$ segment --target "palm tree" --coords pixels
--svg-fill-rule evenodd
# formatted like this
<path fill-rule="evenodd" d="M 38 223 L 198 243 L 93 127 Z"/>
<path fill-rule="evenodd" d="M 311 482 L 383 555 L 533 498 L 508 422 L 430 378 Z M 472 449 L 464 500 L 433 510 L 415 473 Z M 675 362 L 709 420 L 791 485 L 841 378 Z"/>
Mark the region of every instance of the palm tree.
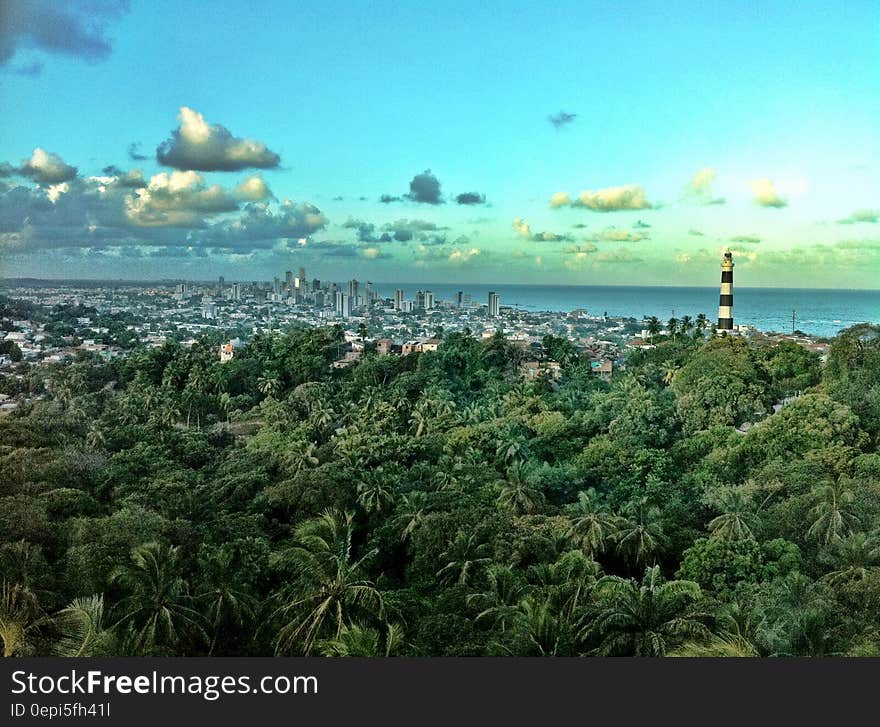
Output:
<path fill-rule="evenodd" d="M 222 548 L 207 563 L 208 567 L 206 579 L 210 585 L 198 595 L 198 600 L 203 603 L 207 622 L 210 626 L 211 636 L 208 654 L 213 655 L 224 625 L 238 633 L 243 632 L 256 616 L 257 600 L 254 596 L 236 582 L 234 578 L 238 564 L 236 549 Z M 203 561 L 202 568 L 206 565 Z"/>
<path fill-rule="evenodd" d="M 435 575 L 443 582 L 452 582 L 461 585 L 466 585 L 471 582 L 476 575 L 492 562 L 491 558 L 486 554 L 490 551 L 487 543 L 477 543 L 475 534 L 467 535 L 464 531 L 460 530 L 453 541 L 441 557 L 447 562 Z"/>
<path fill-rule="evenodd" d="M 459 473 L 461 469 L 461 465 L 457 458 L 454 460 L 446 456 L 445 461 L 441 459 L 435 472 L 431 479 L 431 483 L 434 489 L 438 491 L 453 491 L 458 489 L 460 484 Z"/>
<path fill-rule="evenodd" d="M 650 337 L 652 343 L 657 334 L 658 335 L 661 329 L 661 325 L 659 320 L 656 316 L 652 316 L 647 319 L 646 329 Z"/>
<path fill-rule="evenodd" d="M 169 397 L 161 409 L 159 415 L 159 422 L 166 427 L 173 427 L 181 417 L 181 412 L 172 397 Z"/>
<path fill-rule="evenodd" d="M 843 583 L 864 580 L 871 571 L 875 571 L 880 564 L 880 542 L 876 535 L 869 535 L 863 532 L 856 532 L 841 540 L 838 540 L 832 547 L 832 551 L 823 559 L 832 563 L 834 569 L 821 578 L 833 586 Z"/>
<path fill-rule="evenodd" d="M 669 332 L 670 337 L 674 340 L 678 329 L 679 322 L 677 318 L 671 317 L 667 322 L 667 329 Z"/>
<path fill-rule="evenodd" d="M 497 441 L 496 450 L 496 454 L 504 464 L 512 464 L 516 462 L 524 461 L 528 455 L 528 445 L 526 439 L 520 434 L 509 432 Z"/>
<path fill-rule="evenodd" d="M 230 420 L 230 416 L 229 414 L 232 407 L 232 398 L 229 393 L 224 391 L 219 396 L 219 404 L 225 415 L 227 424 L 229 424 Z"/>
<path fill-rule="evenodd" d="M 121 615 L 116 625 L 132 628 L 133 632 L 133 645 L 136 650 L 142 653 L 173 650 L 192 637 L 208 640 L 202 627 L 200 614 L 193 607 L 187 583 L 182 576 L 179 561 L 178 548 L 155 542 L 150 542 L 133 549 L 130 563 L 116 569 L 111 575 L 111 583 L 118 584 L 127 593 L 116 606 Z"/>
<path fill-rule="evenodd" d="M 695 328 L 697 333 L 701 334 L 706 329 L 708 325 L 708 321 L 706 315 L 703 313 L 699 313 L 696 318 Z"/>
<path fill-rule="evenodd" d="M 709 639 L 710 632 L 703 622 L 708 616 L 693 609 L 703 597 L 699 584 L 687 580 L 665 581 L 658 565 L 646 569 L 641 582 L 616 576 L 605 576 L 597 582 L 594 592 L 596 605 L 587 616 L 580 635 L 589 643 L 597 643 L 593 653 L 601 655 L 662 656 L 683 639 Z"/>
<path fill-rule="evenodd" d="M 98 450 L 106 444 L 106 438 L 102 430 L 97 425 L 93 425 L 89 430 L 86 436 L 86 443 L 89 448 L 93 450 Z"/>
<path fill-rule="evenodd" d="M 527 655 L 544 656 L 566 656 L 565 647 L 571 643 L 571 630 L 559 617 L 558 613 L 548 599 L 540 600 L 528 595 L 518 603 L 512 614 L 512 629 L 524 642 L 523 650 Z"/>
<path fill-rule="evenodd" d="M 720 510 L 721 514 L 712 519 L 708 524 L 708 529 L 714 538 L 726 541 L 735 541 L 753 539 L 753 529 L 757 522 L 754 505 L 745 487 L 741 486 L 719 488 L 710 499 L 710 504 Z"/>
<path fill-rule="evenodd" d="M 655 507 L 649 507 L 643 499 L 629 508 L 631 517 L 620 519 L 616 536 L 616 551 L 633 567 L 643 566 L 655 561 L 658 554 L 666 546 L 666 538 L 663 531 L 660 510 Z"/>
<path fill-rule="evenodd" d="M 331 406 L 325 402 L 317 402 L 312 407 L 310 411 L 310 421 L 313 427 L 320 432 L 326 432 L 331 426 L 335 419 L 335 414 Z"/>
<path fill-rule="evenodd" d="M 532 483 L 529 470 L 523 463 L 517 462 L 507 469 L 507 478 L 503 481 L 496 503 L 501 507 L 508 510 L 515 515 L 533 514 L 539 511 L 544 503 L 544 496 L 542 491 Z"/>
<path fill-rule="evenodd" d="M 859 524 L 858 518 L 850 511 L 850 506 L 854 498 L 849 478 L 841 476 L 834 482 L 827 482 L 816 487 L 811 494 L 815 505 L 810 511 L 811 516 L 815 518 L 807 532 L 807 536 L 816 540 L 823 545 L 828 546 L 850 535 Z"/>
<path fill-rule="evenodd" d="M 74 599 L 70 604 L 55 615 L 53 621 L 60 634 L 60 639 L 54 644 L 54 651 L 57 656 L 68 657 L 97 657 L 118 655 L 118 640 L 113 630 L 104 624 L 104 602 L 103 595 L 92 595 L 92 596 Z"/>
<path fill-rule="evenodd" d="M 694 325 L 692 318 L 688 315 L 684 315 L 680 321 L 679 329 L 682 334 L 686 335 L 693 329 Z"/>
<path fill-rule="evenodd" d="M 487 587 L 483 591 L 468 595 L 466 599 L 467 606 L 478 610 L 475 621 L 487 620 L 504 632 L 513 619 L 517 608 L 527 589 L 525 585 L 521 580 L 508 566 L 500 565 L 493 565 L 486 572 Z"/>
<path fill-rule="evenodd" d="M 572 550 L 561 554 L 555 562 L 537 565 L 529 568 L 529 579 L 544 592 L 561 620 L 573 625 L 586 606 L 597 580 L 602 574 L 599 564 L 579 550 Z"/>
<path fill-rule="evenodd" d="M 228 368 L 215 366 L 210 369 L 209 382 L 208 382 L 215 394 L 220 395 L 227 392 L 228 384 Z"/>
<path fill-rule="evenodd" d="M 333 657 L 390 657 L 396 655 L 403 648 L 403 632 L 400 626 L 396 624 L 387 624 L 383 637 L 377 629 L 366 627 L 356 624 L 344 626 L 338 637 L 321 641 L 317 645 L 317 650 L 322 656 Z"/>
<path fill-rule="evenodd" d="M 280 388 L 280 382 L 276 375 L 268 374 L 257 378 L 257 390 L 266 397 L 274 397 Z"/>
<path fill-rule="evenodd" d="M 459 422 L 464 425 L 476 424 L 483 421 L 486 413 L 484 407 L 477 403 L 472 403 L 459 410 Z"/>
<path fill-rule="evenodd" d="M 571 519 L 566 535 L 591 558 L 605 551 L 609 542 L 613 541 L 617 532 L 618 518 L 608 511 L 600 501 L 594 489 L 578 492 L 578 502 L 567 507 Z"/>
<path fill-rule="evenodd" d="M 287 588 L 279 595 L 283 603 L 273 614 L 284 621 L 275 640 L 276 654 L 292 653 L 311 654 L 321 636 L 339 640 L 346 625 L 354 615 L 362 614 L 372 618 L 381 618 L 385 615 L 382 595 L 364 575 L 365 563 L 379 551 L 372 549 L 356 560 L 352 554 L 353 514 L 327 510 L 322 515 L 303 522 L 295 530 L 296 545 L 278 554 L 276 560 L 281 565 L 291 569 L 294 577 Z"/>
<path fill-rule="evenodd" d="M 429 422 L 431 418 L 425 407 L 419 403 L 413 410 L 409 422 L 414 431 L 414 437 L 420 437 L 427 432 Z"/>
<path fill-rule="evenodd" d="M 827 653 L 831 647 L 832 630 L 829 623 L 829 616 L 834 606 L 826 584 L 814 582 L 808 575 L 795 571 L 764 585 L 761 601 L 761 620 L 758 633 L 763 652 L 775 655 L 811 655 L 820 656 Z"/>
<path fill-rule="evenodd" d="M 752 658 L 761 656 L 755 645 L 740 635 L 732 634 L 716 635 L 710 634 L 707 640 L 695 641 L 688 641 L 671 651 L 667 652 L 666 656 L 674 657 L 703 658 L 734 657 L 739 658 Z"/>
<path fill-rule="evenodd" d="M 357 484 L 358 503 L 366 513 L 378 513 L 393 505 L 394 493 L 389 481 L 389 477 L 381 466 L 365 472 L 361 475 L 361 481 Z"/>
<path fill-rule="evenodd" d="M 24 585 L 8 581 L 4 578 L 0 587 L 0 640 L 3 646 L 3 657 L 9 657 L 16 656 L 26 652 L 29 646 L 29 636 L 38 626 L 40 622 L 40 610 L 37 598 L 33 591 Z"/>
<path fill-rule="evenodd" d="M 312 442 L 306 443 L 297 443 L 293 449 L 282 454 L 282 460 L 291 473 L 295 475 L 299 473 L 303 470 L 315 467 L 319 464 L 319 460 L 316 455 L 317 449 L 316 444 Z"/>
<path fill-rule="evenodd" d="M 424 521 L 428 508 L 428 499 L 426 493 L 419 491 L 413 491 L 403 495 L 400 499 L 392 523 L 401 531 L 400 540 L 405 541 L 412 538 L 415 531 Z"/>
<path fill-rule="evenodd" d="M 671 385 L 678 370 L 674 362 L 670 360 L 665 362 L 662 367 L 663 379 L 664 384 L 668 386 Z"/>

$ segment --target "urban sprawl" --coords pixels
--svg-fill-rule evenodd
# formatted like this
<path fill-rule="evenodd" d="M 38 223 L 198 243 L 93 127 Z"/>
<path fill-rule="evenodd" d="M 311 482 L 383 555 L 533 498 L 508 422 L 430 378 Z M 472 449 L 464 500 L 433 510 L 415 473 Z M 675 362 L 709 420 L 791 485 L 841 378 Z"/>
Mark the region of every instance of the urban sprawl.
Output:
<path fill-rule="evenodd" d="M 3 316 L 0 323 L 0 409 L 10 412 L 26 399 L 26 388 L 10 385 L 26 376 L 20 364 L 52 365 L 90 354 L 106 359 L 119 358 L 138 346 L 159 347 L 172 338 L 187 347 L 208 334 L 218 337 L 217 354 L 221 362 L 231 360 L 252 335 L 300 327 L 340 326 L 344 342 L 332 367 L 343 368 L 373 350 L 380 355 L 405 355 L 437 350 L 447 332 L 462 332 L 485 340 L 499 333 L 524 349 L 521 371 L 524 378 L 559 378 L 562 366 L 547 351 L 547 337 L 566 338 L 598 377 L 609 378 L 626 367 L 626 355 L 629 350 L 653 347 L 657 337 L 683 335 L 719 335 L 718 325 L 703 316 L 667 319 L 616 317 L 583 309 L 560 312 L 526 310 L 503 304 L 498 293 L 490 292 L 485 300 L 475 300 L 463 289 L 447 300 L 438 298 L 431 289 L 417 290 L 411 298 L 404 289 L 396 289 L 393 298 L 383 298 L 371 282 L 326 283 L 316 279 L 308 280 L 304 268 L 268 282 L 186 282 L 164 284 L 7 281 L 1 292 L 11 300 L 29 304 L 40 316 Z M 794 332 L 788 334 L 761 332 L 747 326 L 737 325 L 720 333 L 775 341 L 792 340 L 824 356 L 827 346 L 825 340 Z"/>

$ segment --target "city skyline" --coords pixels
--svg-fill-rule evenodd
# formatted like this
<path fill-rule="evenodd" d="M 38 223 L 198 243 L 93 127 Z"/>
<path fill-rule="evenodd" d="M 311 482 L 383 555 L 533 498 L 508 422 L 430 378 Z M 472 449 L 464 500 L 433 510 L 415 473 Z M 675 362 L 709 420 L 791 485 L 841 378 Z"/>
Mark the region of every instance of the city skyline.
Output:
<path fill-rule="evenodd" d="M 285 269 L 305 267 L 321 279 L 399 281 L 411 284 L 662 285 L 714 287 L 722 250 L 735 253 L 738 286 L 877 289 L 880 269 L 880 144 L 874 129 L 880 98 L 872 81 L 880 70 L 880 11 L 869 3 L 780 5 L 758 11 L 727 3 L 710 9 L 685 3 L 669 14 L 658 4 L 640 3 L 621 13 L 596 4 L 559 3 L 552 8 L 468 5 L 465 26 L 455 3 L 431 9 L 382 4 L 262 9 L 224 5 L 106 3 L 86 17 L 72 6 L 17 1 L 6 4 L 0 32 L 0 97 L 13 105 L 0 134 L 0 277 L 115 279 L 269 280 Z M 196 38 L 167 22 L 177 14 L 198 16 L 203 30 Z M 37 31 L 56 22 L 69 29 L 65 43 L 52 45 Z M 544 48 L 541 54 L 520 52 L 522 44 Z"/>

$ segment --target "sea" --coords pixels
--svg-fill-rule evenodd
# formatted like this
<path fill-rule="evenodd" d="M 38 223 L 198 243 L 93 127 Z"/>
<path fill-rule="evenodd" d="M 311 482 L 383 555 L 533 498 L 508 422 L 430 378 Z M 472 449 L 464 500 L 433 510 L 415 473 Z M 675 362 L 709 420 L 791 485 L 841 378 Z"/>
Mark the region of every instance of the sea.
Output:
<path fill-rule="evenodd" d="M 393 297 L 395 288 L 402 288 L 407 298 L 413 299 L 417 290 L 432 290 L 437 299 L 454 300 L 458 290 L 470 294 L 475 303 L 485 304 L 490 291 L 498 292 L 502 306 L 513 306 L 524 310 L 564 312 L 585 308 L 590 314 L 637 318 L 656 316 L 664 322 L 671 317 L 696 316 L 703 312 L 711 322 L 718 317 L 719 287 L 623 286 L 578 286 L 503 284 L 490 285 L 472 284 L 425 284 L 378 283 L 374 285 L 383 297 Z M 846 290 L 736 287 L 734 291 L 734 323 L 751 325 L 762 331 L 791 332 L 793 313 L 795 329 L 817 336 L 834 336 L 842 329 L 863 322 L 880 323 L 880 290 Z"/>

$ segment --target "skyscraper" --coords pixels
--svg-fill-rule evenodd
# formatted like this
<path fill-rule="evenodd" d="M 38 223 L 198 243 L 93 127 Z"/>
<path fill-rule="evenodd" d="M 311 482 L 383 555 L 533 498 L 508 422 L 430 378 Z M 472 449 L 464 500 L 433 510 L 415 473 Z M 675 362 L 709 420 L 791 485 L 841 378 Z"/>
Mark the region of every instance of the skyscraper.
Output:
<path fill-rule="evenodd" d="M 428 290 L 424 292 L 424 306 L 425 310 L 432 310 L 435 306 L 435 297 L 433 291 Z"/>
<path fill-rule="evenodd" d="M 291 270 L 287 270 L 285 274 L 285 290 L 289 295 L 293 290 L 293 274 Z"/>
<path fill-rule="evenodd" d="M 491 317 L 498 317 L 500 310 L 500 295 L 493 291 L 488 293 L 488 315 Z"/>
<path fill-rule="evenodd" d="M 348 319 L 351 315 L 351 297 L 341 291 L 337 291 L 335 295 L 335 308 L 336 314 L 341 316 Z"/>
<path fill-rule="evenodd" d="M 733 269 L 734 265 L 731 251 L 726 251 L 723 256 L 721 267 L 722 271 L 721 276 L 720 294 L 718 320 L 717 328 L 719 332 L 733 330 Z"/>
<path fill-rule="evenodd" d="M 396 289 L 395 292 L 394 304 L 395 310 L 402 311 L 402 304 L 404 300 L 404 290 L 400 289 Z"/>

